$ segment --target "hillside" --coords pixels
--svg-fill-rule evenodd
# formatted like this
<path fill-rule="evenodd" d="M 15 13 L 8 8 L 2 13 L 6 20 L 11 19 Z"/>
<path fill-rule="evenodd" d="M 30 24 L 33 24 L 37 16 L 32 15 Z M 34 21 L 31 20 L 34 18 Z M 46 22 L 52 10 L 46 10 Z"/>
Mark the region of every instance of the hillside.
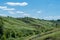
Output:
<path fill-rule="evenodd" d="M 60 26 L 60 22 L 59 21 L 54 21 L 54 22 L 53 21 L 49 21 L 49 20 L 35 19 L 36 18 L 24 17 L 24 18 L 13 18 L 13 17 L 10 17 L 8 16 L 8 17 L 2 17 L 0 16 L 0 29 L 1 31 L 0 31 L 0 38 L 1 40 L 47 40 L 47 39 L 44 39 L 50 36 L 51 37 L 52 36 L 52 38 L 56 38 L 54 37 L 56 35 L 57 37 L 56 37 L 58 40 L 60 36 L 59 35 L 60 32 L 60 30 L 59 30 L 60 28 L 59 27 Z M 50 35 L 48 36 L 48 35 Z M 58 36 L 59 36 L 59 37 Z"/>

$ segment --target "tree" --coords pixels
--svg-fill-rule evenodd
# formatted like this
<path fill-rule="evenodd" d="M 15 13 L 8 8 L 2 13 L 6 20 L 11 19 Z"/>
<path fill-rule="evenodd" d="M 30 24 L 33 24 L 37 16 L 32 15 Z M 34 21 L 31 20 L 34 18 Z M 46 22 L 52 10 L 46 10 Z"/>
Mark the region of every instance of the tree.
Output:
<path fill-rule="evenodd" d="M 60 22 L 60 19 L 56 20 L 59 22 Z"/>
<path fill-rule="evenodd" d="M 0 18 L 0 39 L 3 35 L 3 31 L 4 27 L 3 26 L 3 21 L 1 16 Z"/>

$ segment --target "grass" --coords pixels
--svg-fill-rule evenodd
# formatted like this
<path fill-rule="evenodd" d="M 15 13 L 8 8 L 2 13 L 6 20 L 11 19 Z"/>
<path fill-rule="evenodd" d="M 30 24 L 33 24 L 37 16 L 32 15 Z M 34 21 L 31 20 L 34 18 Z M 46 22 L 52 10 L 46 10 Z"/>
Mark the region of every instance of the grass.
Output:
<path fill-rule="evenodd" d="M 60 31 L 59 30 L 60 28 L 55 26 L 54 23 L 55 22 L 49 22 L 51 21 L 38 19 L 27 17 L 23 18 L 19 18 L 7 17 L 2 17 L 2 20 L 4 24 L 3 23 L 4 29 L 3 27 L 4 31 L 4 35 L 3 33 L 4 37 L 1 38 L 6 38 L 3 40 L 7 39 L 5 40 L 30 40 L 28 39 L 34 40 L 44 40 L 49 37 L 55 38 L 59 39 L 59 37 L 58 37 L 60 34 L 59 35 Z M 41 37 L 36 35 L 43 35 Z M 48 32 L 49 34 L 45 34 Z M 51 33 L 49 33 L 50 31 Z M 1 20 L 1 19 L 0 18 L 0 20 Z M 0 23 L 1 23 L 1 22 L 0 21 Z M 55 32 L 56 31 L 58 32 Z M 56 35 L 56 36 L 55 37 L 55 35 Z M 57 37 L 57 35 L 58 35 L 58 36 Z M 37 38 L 34 38 L 35 37 Z M 32 38 L 33 38 L 34 39 L 32 39 Z"/>

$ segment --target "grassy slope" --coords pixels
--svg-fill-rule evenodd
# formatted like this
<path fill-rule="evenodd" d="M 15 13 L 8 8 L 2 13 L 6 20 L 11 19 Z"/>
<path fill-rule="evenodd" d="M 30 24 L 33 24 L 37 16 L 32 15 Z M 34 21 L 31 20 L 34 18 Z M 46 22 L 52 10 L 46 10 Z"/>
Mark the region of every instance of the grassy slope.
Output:
<path fill-rule="evenodd" d="M 35 37 L 35 35 L 41 34 L 50 31 L 56 28 L 54 26 L 52 22 L 46 21 L 45 20 L 34 19 L 34 18 L 20 18 L 20 19 L 12 18 L 12 17 L 3 17 L 4 27 L 5 27 L 6 32 L 12 33 L 13 32 L 16 33 L 16 34 L 19 33 L 19 35 L 22 35 L 23 37 L 13 38 L 13 37 L 11 37 L 11 40 L 29 40 L 29 38 L 33 37 L 32 38 Z M 46 38 L 43 36 L 39 38 L 37 38 L 37 40 L 40 40 L 40 38 L 41 38 L 41 40 L 42 40 L 42 38 Z M 39 33 L 36 33 L 38 31 Z M 9 40 L 8 38 L 7 40 Z M 52 35 L 55 36 L 52 34 Z M 24 30 L 22 31 L 22 30 Z M 34 32 L 34 31 L 36 31 Z M 24 36 L 26 36 L 24 37 Z M 32 36 L 34 36 L 32 37 Z M 59 33 L 60 33 L 60 32 Z M 28 35 L 27 34 L 28 34 Z M 31 34 L 32 34 L 32 35 Z M 49 34 L 48 34 L 49 35 Z M 27 36 L 26 35 L 27 35 Z M 46 36 L 47 37 L 47 36 Z M 10 37 L 9 37 L 10 38 Z"/>
<path fill-rule="evenodd" d="M 41 37 L 36 38 L 35 40 L 60 40 L 60 31 L 55 32 L 50 34 L 45 35 Z"/>
<path fill-rule="evenodd" d="M 29 38 L 29 40 L 58 40 L 59 39 L 60 40 L 60 28 L 55 28 L 55 29 L 42 34 L 37 35 L 33 37 Z"/>
<path fill-rule="evenodd" d="M 43 21 L 37 20 L 30 21 L 31 23 L 31 25 L 20 20 L 18 20 L 14 18 L 4 18 L 4 25 L 6 28 L 17 29 L 17 30 L 20 29 L 24 28 L 30 30 L 35 30 L 35 25 L 34 25 L 35 23 L 38 27 L 38 25 L 42 27 L 40 28 L 44 27 L 44 28 L 48 29 L 50 28 L 48 27 L 53 28 L 52 25 L 53 23 L 47 21 Z M 24 19 L 23 18 L 23 20 L 24 20 Z M 34 21 L 34 22 L 33 23 L 33 21 Z M 15 28 L 12 28 L 13 27 Z M 47 27 L 48 28 L 46 28 L 46 27 Z"/>

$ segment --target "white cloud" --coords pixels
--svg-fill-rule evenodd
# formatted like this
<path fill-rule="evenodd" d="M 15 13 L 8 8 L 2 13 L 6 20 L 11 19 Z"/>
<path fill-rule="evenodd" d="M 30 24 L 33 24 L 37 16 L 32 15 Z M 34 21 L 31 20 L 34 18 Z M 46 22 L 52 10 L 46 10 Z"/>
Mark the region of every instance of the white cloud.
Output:
<path fill-rule="evenodd" d="M 25 13 L 22 11 L 16 11 L 16 13 Z"/>
<path fill-rule="evenodd" d="M 18 15 L 25 16 L 31 16 L 29 14 L 24 12 L 25 11 L 17 11 L 17 10 L 13 8 L 9 8 L 6 6 L 0 6 L 0 9 L 6 11 L 10 14 L 13 15 L 11 14 L 16 15 L 20 16 Z M 8 15 L 2 14 L 0 14 L 2 16 L 6 16 Z"/>
<path fill-rule="evenodd" d="M 10 5 L 11 6 L 27 6 L 29 4 L 26 2 L 20 2 L 22 3 L 16 2 L 7 2 L 6 4 Z"/>
<path fill-rule="evenodd" d="M 37 11 L 37 13 L 41 13 L 43 11 Z"/>
<path fill-rule="evenodd" d="M 6 6 L 0 6 L 0 9 L 9 11 L 10 10 L 16 10 L 13 8 L 9 8 Z"/>
<path fill-rule="evenodd" d="M 13 14 L 23 14 L 25 12 L 21 11 L 17 11 L 13 10 L 15 11 L 8 11 L 8 13 Z"/>
<path fill-rule="evenodd" d="M 5 16 L 6 17 L 8 15 L 2 14 L 0 14 L 0 16 Z"/>
<path fill-rule="evenodd" d="M 4 10 L 11 14 L 21 14 L 25 12 L 22 11 L 15 11 L 17 10 L 13 8 L 9 8 L 6 6 L 0 6 L 0 9 Z"/>
<path fill-rule="evenodd" d="M 23 16 L 28 16 L 29 18 L 30 14 L 24 13 Z"/>
<path fill-rule="evenodd" d="M 18 16 L 27 17 L 25 16 L 30 17 L 30 14 L 26 13 L 22 11 L 8 11 L 8 13 L 15 15 L 19 14 L 18 15 Z"/>
<path fill-rule="evenodd" d="M 44 17 L 44 19 L 60 19 L 60 16 L 46 16 L 48 17 Z"/>
<path fill-rule="evenodd" d="M 13 8 L 5 8 L 7 9 L 2 9 L 5 10 L 16 10 Z"/>
<path fill-rule="evenodd" d="M 25 11 L 19 11 L 18 9 L 18 11 L 14 8 L 9 8 L 6 6 L 0 6 L 0 9 L 4 11 L 6 11 L 11 15 L 16 15 L 24 17 L 22 16 L 26 17 L 24 16 L 31 16 L 29 14 L 24 12 Z M 2 16 L 8 16 L 5 14 L 0 14 Z"/>
<path fill-rule="evenodd" d="M 8 13 L 13 14 L 14 14 L 16 13 L 12 11 L 8 11 Z"/>

